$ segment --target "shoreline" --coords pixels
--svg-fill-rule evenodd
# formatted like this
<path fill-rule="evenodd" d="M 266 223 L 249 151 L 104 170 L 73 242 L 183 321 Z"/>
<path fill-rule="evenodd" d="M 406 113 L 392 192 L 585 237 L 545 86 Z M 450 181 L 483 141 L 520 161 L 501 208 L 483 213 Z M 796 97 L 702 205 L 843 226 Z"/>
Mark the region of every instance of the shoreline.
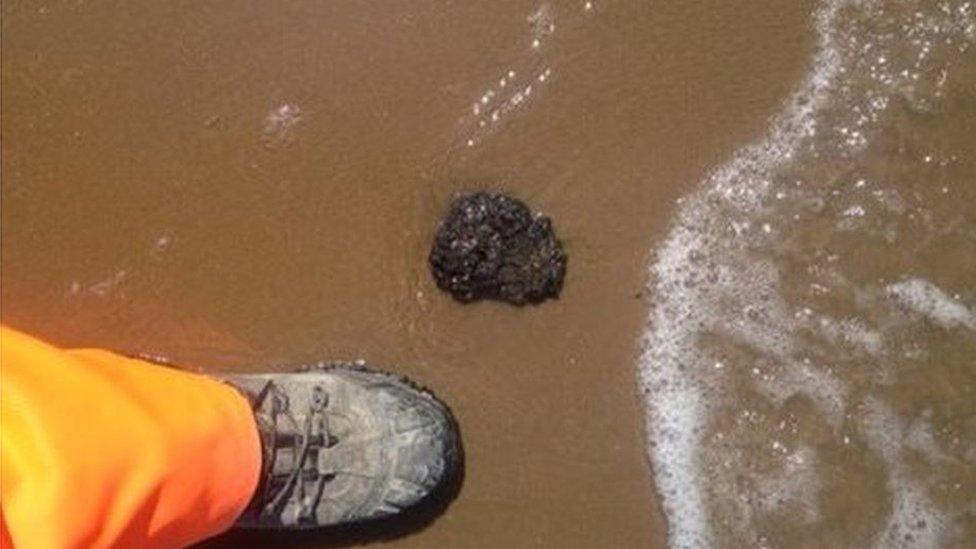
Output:
<path fill-rule="evenodd" d="M 508 0 L 491 6 L 417 5 L 409 11 L 243 4 L 233 19 L 200 6 L 176 15 L 157 5 L 120 13 L 85 5 L 92 26 L 77 26 L 78 13 L 54 10 L 44 16 L 4 8 L 3 283 L 4 321 L 63 345 L 149 350 L 204 367 L 226 369 L 259 363 L 362 358 L 430 386 L 458 415 L 467 457 L 466 476 L 456 500 L 429 526 L 391 543 L 398 547 L 564 546 L 664 547 L 665 527 L 650 476 L 635 378 L 638 342 L 647 318 L 647 272 L 652 246 L 664 239 L 679 199 L 735 149 L 761 135 L 809 61 L 811 5 L 783 0 L 738 6 L 703 1 L 656 4 L 598 3 L 591 19 L 563 26 L 557 10 L 551 41 L 536 54 L 524 18 L 540 9 L 535 3 Z M 561 299 L 535 307 L 514 308 L 490 302 L 461 306 L 435 288 L 426 261 L 433 231 L 453 192 L 482 186 L 509 192 L 551 217 L 570 257 Z M 535 77 L 532 99 L 511 110 L 497 130 L 478 133 L 479 145 L 468 148 L 471 105 L 491 87 L 507 102 L 515 96 L 508 81 L 501 94 L 496 78 L 511 71 Z M 287 539 L 293 546 L 327 546 L 328 540 L 312 535 Z M 268 139 L 267 116 L 289 112 Z M 185 28 L 178 51 L 167 28 Z M 94 48 L 107 34 L 116 38 L 107 47 Z"/>

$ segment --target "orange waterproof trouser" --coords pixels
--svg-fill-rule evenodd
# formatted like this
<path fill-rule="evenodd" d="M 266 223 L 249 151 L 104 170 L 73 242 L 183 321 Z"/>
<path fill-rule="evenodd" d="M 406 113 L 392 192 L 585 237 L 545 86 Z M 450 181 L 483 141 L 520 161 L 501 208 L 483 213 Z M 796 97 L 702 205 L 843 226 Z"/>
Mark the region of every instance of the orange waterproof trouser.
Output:
<path fill-rule="evenodd" d="M 95 349 L 61 350 L 8 328 L 0 328 L 0 508 L 2 548 L 124 547 L 128 548 L 181 547 L 214 535 L 230 527 L 248 503 L 257 485 L 261 464 L 259 435 L 247 400 L 231 387 L 216 380 Z"/>

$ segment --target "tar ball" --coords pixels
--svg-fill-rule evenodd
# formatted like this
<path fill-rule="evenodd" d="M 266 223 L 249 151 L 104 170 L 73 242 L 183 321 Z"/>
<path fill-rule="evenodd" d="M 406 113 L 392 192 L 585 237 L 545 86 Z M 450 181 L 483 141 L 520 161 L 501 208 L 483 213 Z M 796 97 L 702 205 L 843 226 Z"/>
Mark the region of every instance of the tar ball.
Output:
<path fill-rule="evenodd" d="M 499 300 L 513 304 L 539 303 L 550 298 L 557 298 L 562 288 L 567 262 L 567 257 L 548 217 L 531 211 L 523 202 L 503 194 L 478 192 L 459 196 L 453 200 L 444 218 L 440 221 L 429 257 L 431 272 L 439 288 L 448 292 L 457 300 L 465 303 L 485 299 Z"/>

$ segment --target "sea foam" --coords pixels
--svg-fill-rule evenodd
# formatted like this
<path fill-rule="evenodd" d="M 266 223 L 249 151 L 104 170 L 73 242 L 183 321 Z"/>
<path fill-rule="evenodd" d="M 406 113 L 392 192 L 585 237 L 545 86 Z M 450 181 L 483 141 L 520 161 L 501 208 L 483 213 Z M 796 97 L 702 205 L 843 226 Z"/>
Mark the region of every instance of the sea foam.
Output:
<path fill-rule="evenodd" d="M 899 2 L 825 0 L 815 12 L 816 50 L 807 73 L 761 140 L 746 147 L 712 172 L 681 204 L 667 236 L 654 252 L 650 275 L 655 294 L 639 361 L 639 384 L 645 402 L 648 451 L 667 520 L 670 547 L 789 546 L 789 530 L 824 532 L 824 543 L 855 547 L 866 537 L 877 547 L 931 547 L 969 535 L 958 519 L 966 509 L 936 503 L 929 494 L 930 479 L 916 475 L 907 463 L 902 438 L 912 418 L 884 400 L 886 393 L 905 384 L 942 345 L 976 350 L 973 334 L 950 334 L 947 342 L 918 335 L 919 316 L 946 328 L 974 329 L 976 318 L 965 301 L 976 297 L 972 285 L 947 292 L 919 275 L 933 267 L 918 259 L 936 238 L 956 242 L 958 257 L 939 260 L 945 275 L 964 273 L 976 256 L 976 205 L 940 197 L 938 187 L 972 171 L 956 151 L 934 150 L 923 135 L 934 119 L 959 117 L 942 106 L 972 75 L 959 68 L 976 41 L 976 23 L 971 2 Z M 833 533 L 822 487 L 832 470 L 823 462 L 847 459 L 855 450 L 885 478 L 884 490 L 871 501 L 884 520 L 860 526 L 855 536 L 840 527 Z M 963 449 L 933 448 L 929 450 L 972 468 Z M 964 353 L 953 364 L 942 364 L 976 380 Z M 894 143 L 913 151 L 891 160 Z M 951 159 L 934 169 L 933 158 Z"/>

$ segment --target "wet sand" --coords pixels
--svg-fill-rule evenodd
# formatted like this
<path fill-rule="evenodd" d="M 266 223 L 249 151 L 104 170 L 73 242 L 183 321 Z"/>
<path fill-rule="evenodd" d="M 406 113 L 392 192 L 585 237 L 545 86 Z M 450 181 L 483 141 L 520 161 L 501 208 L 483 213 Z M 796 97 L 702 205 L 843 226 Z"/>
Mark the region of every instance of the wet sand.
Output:
<path fill-rule="evenodd" d="M 359 358 L 420 380 L 450 404 L 461 424 L 467 472 L 456 499 L 436 521 L 393 542 L 401 547 L 641 547 L 663 545 L 665 528 L 649 479 L 635 380 L 635 348 L 647 311 L 646 271 L 651 245 L 664 234 L 678 199 L 737 146 L 758 136 L 804 69 L 811 45 L 808 2 L 609 2 L 552 4 L 553 33 L 525 21 L 541 4 L 508 0 L 479 6 L 428 1 L 389 9 L 298 2 L 197 4 L 20 3 L 3 5 L 2 192 L 2 321 L 66 346 L 97 346 L 163 355 L 199 368 L 244 369 L 321 359 Z M 552 217 L 570 258 L 562 299 L 525 309 L 490 303 L 461 306 L 436 289 L 427 271 L 426 256 L 436 221 L 456 190 L 503 189 Z M 514 97 L 497 83 L 512 71 L 521 88 L 534 81 L 533 96 L 482 130 L 471 108 L 489 90 Z M 314 535 L 263 542 L 328 547 L 329 539 Z"/>

